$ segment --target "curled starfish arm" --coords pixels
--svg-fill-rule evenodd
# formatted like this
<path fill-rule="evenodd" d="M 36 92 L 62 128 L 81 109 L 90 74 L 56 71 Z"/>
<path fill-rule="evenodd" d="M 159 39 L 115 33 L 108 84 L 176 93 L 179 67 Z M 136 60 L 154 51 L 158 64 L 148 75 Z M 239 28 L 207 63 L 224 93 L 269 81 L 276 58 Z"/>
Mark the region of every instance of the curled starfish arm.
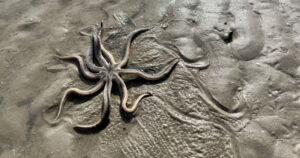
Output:
<path fill-rule="evenodd" d="M 122 79 L 119 75 L 115 75 L 115 81 L 118 85 L 120 90 L 121 98 L 121 106 L 124 111 L 128 113 L 132 113 L 133 112 L 137 109 L 138 105 L 138 104 L 141 100 L 142 99 L 145 97 L 152 95 L 148 93 L 140 95 L 129 108 L 127 105 L 128 95 L 128 91 L 126 85 Z"/>
<path fill-rule="evenodd" d="M 92 123 L 88 124 L 77 124 L 76 127 L 83 128 L 92 128 L 96 126 L 101 123 L 104 118 L 106 115 L 109 109 L 110 104 L 111 100 L 112 81 L 113 80 L 107 80 L 107 84 L 106 82 L 104 90 L 104 94 L 103 97 L 104 95 L 103 109 L 102 107 L 101 117 L 96 121 Z"/>
<path fill-rule="evenodd" d="M 111 64 L 115 64 L 116 63 L 114 57 L 112 55 L 103 45 L 101 37 L 102 35 L 102 30 L 103 22 L 101 22 L 100 28 L 98 30 L 98 35 L 100 50 L 100 55 L 101 57 L 102 53 L 105 55 Z"/>
<path fill-rule="evenodd" d="M 132 40 L 139 34 L 147 31 L 150 29 L 142 28 L 134 31 L 130 34 L 128 39 L 127 40 L 125 53 L 122 59 L 119 64 L 120 67 L 122 67 L 126 65 L 128 61 L 130 52 L 130 46 L 132 42 Z"/>
<path fill-rule="evenodd" d="M 60 116 L 62 112 L 63 108 L 63 106 L 67 98 L 70 94 L 75 93 L 81 95 L 90 95 L 95 93 L 99 90 L 104 86 L 105 81 L 102 81 L 98 82 L 96 86 L 91 89 L 87 90 L 82 90 L 75 88 L 71 88 L 66 90 L 60 102 L 59 108 L 55 118 L 55 120 L 59 120 L 58 119 Z"/>
<path fill-rule="evenodd" d="M 157 73 L 153 74 L 149 74 L 139 70 L 135 69 L 122 69 L 120 72 L 120 74 L 124 73 L 125 74 L 134 74 L 139 76 L 145 79 L 150 80 L 156 80 L 160 79 L 168 74 L 172 69 L 178 62 L 178 60 L 177 59 L 173 59 L 168 62 L 167 66 L 166 66 L 161 70 Z"/>
<path fill-rule="evenodd" d="M 94 80 L 99 79 L 99 78 L 100 77 L 95 74 L 89 71 L 84 62 L 81 56 L 77 55 L 73 55 L 75 56 L 66 56 L 60 57 L 62 56 L 57 56 L 57 58 L 64 60 L 77 60 L 77 61 L 79 64 L 79 68 L 83 75 L 84 76 L 89 79 L 90 79 Z"/>

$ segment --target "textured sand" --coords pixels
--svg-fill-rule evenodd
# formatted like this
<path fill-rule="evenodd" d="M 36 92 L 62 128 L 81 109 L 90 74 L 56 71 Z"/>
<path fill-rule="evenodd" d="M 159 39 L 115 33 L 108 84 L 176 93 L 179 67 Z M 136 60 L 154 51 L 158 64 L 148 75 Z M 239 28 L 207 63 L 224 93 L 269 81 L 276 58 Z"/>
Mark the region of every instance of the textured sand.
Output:
<path fill-rule="evenodd" d="M 241 0 L 190 1 L 176 0 L 153 0 L 149 1 L 135 0 L 91 0 L 87 1 L 73 0 L 0 0 L 0 154 L 0 158 L 54 158 L 151 157 L 258 158 L 300 158 L 300 152 L 300 100 L 299 78 L 300 74 L 300 0 L 249 1 Z M 132 100 L 142 93 L 151 92 L 153 96 L 142 100 L 138 109 L 133 117 L 124 117 L 119 110 L 119 96 L 117 88 L 113 87 L 112 101 L 109 121 L 104 125 L 94 130 L 74 130 L 72 122 L 82 122 L 98 119 L 102 105 L 102 93 L 89 97 L 71 97 L 65 105 L 63 116 L 65 120 L 56 126 L 51 126 L 43 120 L 53 118 L 63 93 L 69 87 L 87 89 L 95 84 L 81 77 L 75 64 L 54 59 L 54 55 L 86 54 L 90 41 L 88 37 L 82 36 L 78 33 L 80 29 L 100 22 L 104 20 L 104 32 L 103 39 L 106 47 L 119 60 L 123 54 L 125 41 L 129 33 L 137 28 L 146 27 L 152 29 L 134 40 L 128 66 L 133 67 L 147 67 L 160 65 L 171 58 L 178 57 L 182 60 L 170 75 L 158 81 L 150 82 L 140 79 L 128 82 L 129 98 Z M 188 67 L 189 63 L 196 67 Z"/>

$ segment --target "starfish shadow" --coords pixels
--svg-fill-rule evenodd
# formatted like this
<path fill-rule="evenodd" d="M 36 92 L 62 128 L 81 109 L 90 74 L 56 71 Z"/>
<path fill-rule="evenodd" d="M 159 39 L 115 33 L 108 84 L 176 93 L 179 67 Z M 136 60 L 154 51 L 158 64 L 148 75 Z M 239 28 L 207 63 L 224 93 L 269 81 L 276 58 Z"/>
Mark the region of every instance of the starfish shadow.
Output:
<path fill-rule="evenodd" d="M 103 130 L 108 126 L 110 122 L 109 115 L 109 111 L 108 111 L 103 118 L 103 119 L 100 123 L 93 127 L 89 128 L 73 127 L 74 131 L 80 134 L 88 135 L 93 134 L 94 134 L 98 133 Z"/>

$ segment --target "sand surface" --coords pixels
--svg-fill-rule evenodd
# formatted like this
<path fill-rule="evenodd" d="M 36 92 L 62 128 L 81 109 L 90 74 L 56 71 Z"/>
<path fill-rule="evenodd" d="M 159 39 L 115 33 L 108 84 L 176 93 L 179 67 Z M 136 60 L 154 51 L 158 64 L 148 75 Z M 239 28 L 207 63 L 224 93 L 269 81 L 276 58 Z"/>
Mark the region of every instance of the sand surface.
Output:
<path fill-rule="evenodd" d="M 300 158 L 300 91 L 299 87 L 300 67 L 300 0 L 249 1 L 243 0 L 153 0 L 149 1 L 131 0 L 0 0 L 0 154 L 0 158 L 102 158 L 145 157 L 246 158 Z M 103 19 L 104 25 L 102 41 L 118 62 L 123 57 L 127 36 L 134 30 L 141 28 L 151 29 L 135 38 L 131 46 L 128 68 L 142 68 L 151 73 L 156 73 L 169 59 L 178 58 L 179 62 L 169 75 L 157 81 L 150 81 L 130 76 L 127 83 L 130 103 L 142 93 L 150 92 L 153 96 L 142 99 L 136 112 L 129 116 L 120 111 L 120 94 L 117 86 L 113 86 L 109 116 L 105 123 L 92 129 L 77 129 L 73 126 L 78 123 L 88 123 L 100 118 L 103 102 L 103 90 L 89 97 L 71 96 L 65 104 L 60 123 L 53 125 L 46 122 L 53 120 L 63 93 L 69 88 L 74 87 L 82 89 L 92 88 L 96 83 L 81 76 L 76 63 L 63 61 L 53 57 L 59 55 L 85 55 L 90 45 L 90 37 L 78 34 L 84 28 L 88 29 Z"/>

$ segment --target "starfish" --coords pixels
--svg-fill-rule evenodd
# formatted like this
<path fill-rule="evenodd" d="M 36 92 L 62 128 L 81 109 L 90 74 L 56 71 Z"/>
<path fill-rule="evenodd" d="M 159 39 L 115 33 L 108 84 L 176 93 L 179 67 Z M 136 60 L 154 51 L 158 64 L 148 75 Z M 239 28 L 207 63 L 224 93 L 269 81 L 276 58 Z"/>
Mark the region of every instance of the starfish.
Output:
<path fill-rule="evenodd" d="M 134 38 L 138 35 L 149 30 L 145 28 L 138 29 L 130 33 L 126 43 L 125 53 L 122 58 L 120 62 L 116 62 L 114 58 L 110 52 L 104 47 L 101 39 L 103 24 L 102 22 L 93 26 L 91 34 L 85 34 L 91 37 L 91 43 L 87 54 L 85 59 L 79 55 L 67 56 L 58 56 L 59 59 L 68 60 L 76 60 L 79 64 L 79 69 L 83 76 L 88 79 L 93 80 L 98 80 L 97 84 L 92 88 L 87 90 L 81 90 L 77 88 L 70 88 L 65 91 L 59 105 L 59 107 L 54 121 L 58 121 L 61 115 L 63 108 L 63 106 L 66 101 L 68 96 L 73 93 L 83 96 L 91 95 L 94 94 L 104 87 L 104 98 L 103 107 L 101 112 L 101 116 L 98 120 L 93 123 L 89 124 L 76 124 L 76 127 L 83 128 L 91 128 L 101 123 L 105 116 L 108 111 L 110 105 L 111 99 L 111 93 L 113 81 L 117 83 L 120 93 L 120 100 L 121 107 L 125 112 L 130 113 L 134 112 L 137 108 L 139 103 L 143 98 L 151 95 L 150 93 L 140 94 L 131 106 L 127 104 L 128 96 L 128 91 L 125 83 L 122 76 L 127 74 L 136 75 L 147 80 L 158 80 L 162 78 L 171 72 L 178 62 L 175 58 L 167 62 L 165 66 L 158 72 L 153 74 L 149 74 L 145 72 L 138 69 L 129 69 L 123 68 L 127 65 L 129 58 L 130 50 L 130 46 Z"/>

